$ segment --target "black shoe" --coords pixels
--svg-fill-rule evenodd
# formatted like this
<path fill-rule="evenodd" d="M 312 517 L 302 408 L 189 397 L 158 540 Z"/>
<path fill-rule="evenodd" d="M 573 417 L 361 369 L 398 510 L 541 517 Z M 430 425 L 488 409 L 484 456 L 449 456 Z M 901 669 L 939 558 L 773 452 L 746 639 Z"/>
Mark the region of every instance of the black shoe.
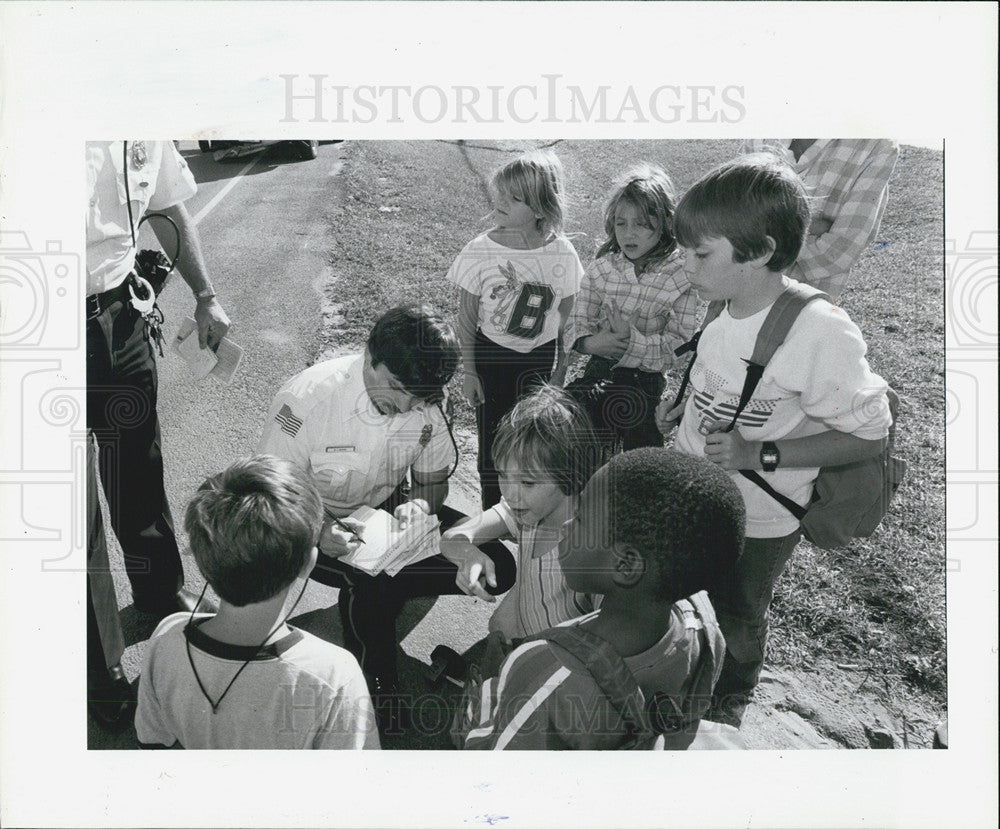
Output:
<path fill-rule="evenodd" d="M 190 613 L 194 610 L 196 605 L 199 612 L 215 613 L 218 609 L 215 602 L 205 597 L 198 604 L 198 596 L 184 588 L 180 588 L 175 594 L 153 599 L 134 599 L 134 607 L 140 612 L 154 617 L 158 621 L 171 614 L 181 612 Z"/>
<path fill-rule="evenodd" d="M 106 675 L 94 677 L 88 676 L 88 710 L 103 728 L 112 731 L 121 731 L 132 723 L 135 714 L 136 698 L 135 689 L 128 683 L 120 664 L 109 668 Z"/>
<path fill-rule="evenodd" d="M 729 694 L 722 698 L 714 697 L 710 708 L 704 715 L 704 719 L 723 724 L 732 726 L 739 729 L 750 700 L 747 695 L 739 694 Z"/>
<path fill-rule="evenodd" d="M 403 734 L 409 722 L 409 712 L 399 691 L 397 683 L 377 676 L 371 678 L 369 684 L 377 725 L 382 736 L 397 736 Z"/>

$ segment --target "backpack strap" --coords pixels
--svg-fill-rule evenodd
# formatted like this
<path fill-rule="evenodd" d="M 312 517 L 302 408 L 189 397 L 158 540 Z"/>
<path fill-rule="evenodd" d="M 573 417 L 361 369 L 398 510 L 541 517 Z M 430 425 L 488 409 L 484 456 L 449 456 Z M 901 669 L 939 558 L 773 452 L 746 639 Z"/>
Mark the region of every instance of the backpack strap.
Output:
<path fill-rule="evenodd" d="M 766 366 L 776 351 L 783 343 L 802 309 L 811 302 L 818 299 L 831 300 L 827 294 L 809 285 L 793 281 L 773 304 L 757 336 L 751 361 Z"/>
<path fill-rule="evenodd" d="M 578 625 L 570 625 L 548 629 L 523 641 L 543 639 L 555 643 L 581 662 L 624 722 L 627 739 L 638 741 L 655 735 L 645 710 L 645 698 L 633 675 L 618 652 L 605 640 Z"/>
<path fill-rule="evenodd" d="M 828 295 L 810 286 L 793 281 L 773 303 L 758 333 L 751 358 L 747 361 L 746 374 L 738 405 L 731 422 L 725 431 L 732 431 L 735 427 L 738 419 L 749 402 L 760 380 L 767 365 L 784 342 L 790 330 L 803 308 L 811 302 L 821 298 L 829 300 Z"/>
<path fill-rule="evenodd" d="M 718 632 L 715 610 L 706 591 L 700 591 L 677 603 L 683 611 L 691 610 L 701 626 L 698 637 L 699 657 L 687 686 L 687 691 L 680 709 L 667 694 L 656 694 L 647 706 L 654 730 L 660 734 L 669 734 L 687 731 L 700 720 L 709 707 L 714 689 L 716 667 L 721 666 L 726 652 L 721 633 L 716 638 L 710 631 L 710 626 Z"/>
<path fill-rule="evenodd" d="M 687 729 L 701 718 L 703 711 L 698 696 L 710 696 L 713 683 L 713 657 L 705 621 L 714 618 L 714 610 L 706 614 L 703 609 L 709 598 L 702 592 L 676 603 L 684 609 L 691 608 L 702 623 L 699 633 L 699 657 L 683 705 L 679 708 L 669 694 L 657 693 L 647 702 L 641 689 L 621 655 L 605 640 L 578 625 L 561 626 L 549 629 L 524 640 L 548 640 L 560 646 L 581 662 L 623 721 L 628 741 L 634 746 L 659 734 L 677 732 Z M 703 692 L 707 682 L 708 694 Z"/>
<path fill-rule="evenodd" d="M 807 508 L 803 507 L 796 502 L 776 490 L 755 470 L 748 470 L 740 469 L 740 474 L 755 484 L 784 507 L 801 523 L 807 513 Z"/>
<path fill-rule="evenodd" d="M 679 357 L 688 352 L 692 352 L 692 356 L 685 371 L 678 393 L 671 408 L 675 408 L 682 402 L 690 381 L 690 374 L 697 357 L 697 346 L 702 334 L 709 324 L 717 318 L 726 305 L 725 301 L 718 300 L 710 303 L 700 329 L 695 333 L 691 339 L 674 350 L 674 354 Z"/>
<path fill-rule="evenodd" d="M 801 311 L 811 302 L 818 299 L 830 300 L 828 295 L 809 285 L 793 282 L 775 301 L 758 333 L 751 359 L 747 363 L 747 372 L 739 404 L 727 431 L 731 431 L 735 426 L 738 418 L 749 401 L 759 382 L 766 366 L 783 343 Z M 801 522 L 807 511 L 794 501 L 776 490 L 756 470 L 739 470 L 740 474 L 758 486 L 795 516 Z"/>

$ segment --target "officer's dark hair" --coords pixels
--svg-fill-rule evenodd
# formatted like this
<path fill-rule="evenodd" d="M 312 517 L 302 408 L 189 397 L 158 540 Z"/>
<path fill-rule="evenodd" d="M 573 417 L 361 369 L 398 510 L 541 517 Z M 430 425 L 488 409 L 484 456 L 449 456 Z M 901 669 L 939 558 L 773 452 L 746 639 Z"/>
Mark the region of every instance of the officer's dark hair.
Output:
<path fill-rule="evenodd" d="M 291 461 L 267 455 L 257 455 L 236 461 L 223 471 L 208 478 L 194 495 L 187 507 L 184 521 L 193 555 L 206 580 L 223 600 L 236 607 L 261 602 L 271 598 L 290 585 L 301 572 L 318 540 L 323 520 L 323 509 L 320 497 L 309 476 Z"/>
<path fill-rule="evenodd" d="M 390 309 L 377 320 L 366 343 L 373 368 L 383 364 L 409 393 L 419 398 L 433 402 L 441 397 L 444 386 L 450 381 L 458 366 L 461 354 L 458 339 L 453 329 L 434 308 L 426 304 L 414 304 Z"/>

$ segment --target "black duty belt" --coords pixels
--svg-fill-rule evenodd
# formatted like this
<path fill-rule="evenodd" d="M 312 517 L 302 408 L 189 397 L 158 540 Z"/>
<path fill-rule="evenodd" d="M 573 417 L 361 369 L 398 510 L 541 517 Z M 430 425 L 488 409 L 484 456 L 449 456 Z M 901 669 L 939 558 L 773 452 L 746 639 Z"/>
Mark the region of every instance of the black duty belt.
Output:
<path fill-rule="evenodd" d="M 101 293 L 87 296 L 86 301 L 86 317 L 88 321 L 98 316 L 116 302 L 128 303 L 130 296 L 128 289 L 129 278 L 126 278 L 120 285 Z"/>

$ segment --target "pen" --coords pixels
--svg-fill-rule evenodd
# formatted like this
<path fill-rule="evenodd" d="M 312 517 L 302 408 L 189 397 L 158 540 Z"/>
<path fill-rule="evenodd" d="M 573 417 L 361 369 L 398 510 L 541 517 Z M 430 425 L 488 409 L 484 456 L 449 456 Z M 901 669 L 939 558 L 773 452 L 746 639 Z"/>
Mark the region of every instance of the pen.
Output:
<path fill-rule="evenodd" d="M 359 531 L 347 525 L 345 522 L 335 515 L 330 515 L 340 528 L 353 535 L 353 536 L 359 543 L 364 544 L 364 540 Z"/>

